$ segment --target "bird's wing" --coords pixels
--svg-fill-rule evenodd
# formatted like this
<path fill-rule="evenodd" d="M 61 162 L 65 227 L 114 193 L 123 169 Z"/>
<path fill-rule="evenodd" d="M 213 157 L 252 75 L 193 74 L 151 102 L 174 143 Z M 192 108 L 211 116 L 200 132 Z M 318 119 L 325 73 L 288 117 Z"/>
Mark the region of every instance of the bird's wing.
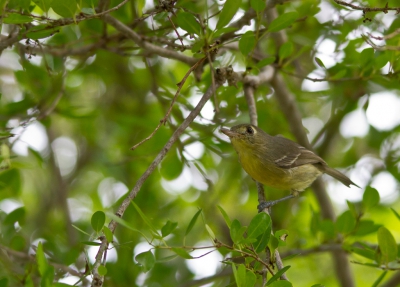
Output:
<path fill-rule="evenodd" d="M 306 164 L 319 164 L 326 165 L 325 161 L 321 158 L 311 151 L 307 149 L 288 139 L 284 138 L 280 136 L 276 136 L 273 140 L 273 147 L 274 152 L 273 157 L 273 161 L 278 167 L 287 169 L 299 166 Z"/>

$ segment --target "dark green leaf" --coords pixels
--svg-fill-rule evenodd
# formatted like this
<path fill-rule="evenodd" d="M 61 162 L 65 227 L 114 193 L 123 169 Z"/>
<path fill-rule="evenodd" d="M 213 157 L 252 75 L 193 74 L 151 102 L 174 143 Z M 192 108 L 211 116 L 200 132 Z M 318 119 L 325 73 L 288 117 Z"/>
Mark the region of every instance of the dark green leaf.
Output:
<path fill-rule="evenodd" d="M 264 251 L 268 244 L 271 236 L 272 223 L 269 226 L 263 234 L 256 239 L 258 240 L 254 243 L 254 247 L 257 253 Z"/>
<path fill-rule="evenodd" d="M 314 58 L 316 62 L 318 65 L 319 66 L 324 69 L 326 69 L 325 65 L 324 64 L 320 58 L 316 57 Z"/>
<path fill-rule="evenodd" d="M 50 6 L 52 2 L 52 0 L 32 0 L 34 3 L 42 9 L 42 11 L 46 13 L 50 8 Z"/>
<path fill-rule="evenodd" d="M 219 37 L 224 34 L 232 32 L 237 30 L 237 28 L 231 27 L 224 27 L 226 28 L 222 28 L 217 30 L 213 33 L 213 39 L 215 39 Z"/>
<path fill-rule="evenodd" d="M 228 24 L 231 20 L 238 10 L 241 4 L 241 0 L 227 0 L 225 3 L 223 8 L 222 8 L 216 28 L 217 30 L 222 28 Z"/>
<path fill-rule="evenodd" d="M 176 253 L 176 254 L 185 259 L 193 259 L 193 257 L 185 250 L 181 248 L 172 248 L 170 249 Z"/>
<path fill-rule="evenodd" d="M 256 64 L 256 65 L 258 68 L 262 68 L 263 67 L 271 64 L 274 63 L 276 58 L 274 57 L 268 57 L 266 58 L 265 58 Z"/>
<path fill-rule="evenodd" d="M 9 14 L 5 19 L 4 17 L 3 22 L 7 24 L 18 24 L 27 23 L 32 21 L 32 17 L 13 13 L 14 14 Z"/>
<path fill-rule="evenodd" d="M 244 231 L 240 223 L 237 219 L 234 219 L 232 222 L 230 230 L 230 235 L 233 242 L 237 244 L 241 242 L 243 239 L 243 235 Z"/>
<path fill-rule="evenodd" d="M 375 252 L 372 250 L 359 248 L 357 247 L 351 247 L 349 251 L 350 251 L 366 258 L 373 260 L 375 259 Z"/>
<path fill-rule="evenodd" d="M 324 234 L 326 239 L 333 239 L 335 235 L 335 227 L 333 221 L 328 219 L 325 219 L 321 221 L 320 225 L 320 229 Z"/>
<path fill-rule="evenodd" d="M 4 224 L 7 225 L 12 225 L 16 222 L 17 222 L 21 225 L 23 225 L 25 221 L 26 212 L 25 207 L 21 207 L 14 210 L 7 215 L 4 220 Z"/>
<path fill-rule="evenodd" d="M 251 7 L 257 12 L 259 12 L 263 11 L 266 7 L 266 1 L 264 0 L 251 0 L 250 3 Z"/>
<path fill-rule="evenodd" d="M 202 210 L 200 210 L 202 209 L 198 210 L 191 220 L 186 230 L 185 236 L 187 236 L 189 234 L 197 220 L 198 216 L 201 214 Z"/>
<path fill-rule="evenodd" d="M 177 227 L 178 223 L 176 222 L 172 222 L 168 220 L 166 224 L 161 228 L 161 231 L 162 237 L 166 237 L 168 235 Z"/>
<path fill-rule="evenodd" d="M 379 203 L 380 197 L 378 192 L 376 189 L 369 186 L 368 186 L 365 191 L 363 195 L 363 201 L 362 199 L 363 205 L 363 206 L 365 209 L 369 209 Z"/>
<path fill-rule="evenodd" d="M 397 254 L 397 245 L 395 240 L 393 236 L 390 231 L 386 228 L 384 227 L 380 227 L 378 231 L 378 242 L 380 251 L 382 256 L 381 259 L 383 264 L 386 264 L 395 260 L 396 260 Z"/>
<path fill-rule="evenodd" d="M 293 52 L 294 50 L 293 44 L 290 42 L 286 42 L 281 46 L 279 50 L 279 54 L 280 60 L 282 60 L 289 57 Z"/>
<path fill-rule="evenodd" d="M 255 45 L 256 41 L 255 36 L 253 31 L 249 31 L 242 35 L 242 36 L 240 40 L 239 41 L 239 49 L 243 55 L 248 56 L 248 55 L 253 49 Z"/>
<path fill-rule="evenodd" d="M 51 8 L 58 14 L 63 17 L 68 18 L 73 18 L 76 12 L 77 8 L 77 4 L 76 0 L 52 0 L 51 4 Z"/>
<path fill-rule="evenodd" d="M 179 27 L 191 34 L 201 35 L 201 28 L 200 24 L 196 21 L 196 18 L 191 14 L 186 12 L 182 12 L 178 14 L 176 20 Z"/>
<path fill-rule="evenodd" d="M 219 206 L 217 206 L 223 217 L 228 227 L 230 228 L 231 224 L 231 221 L 229 217 L 225 211 L 222 207 L 218 205 Z"/>
<path fill-rule="evenodd" d="M 80 232 L 88 236 L 90 236 L 90 234 L 84 231 L 75 225 L 73 224 L 71 224 L 71 226 Z"/>
<path fill-rule="evenodd" d="M 268 286 L 272 286 L 271 284 L 279 279 L 281 275 L 285 273 L 291 266 L 289 265 L 287 266 L 286 266 L 274 274 L 275 275 L 268 280 L 266 285 Z"/>
<path fill-rule="evenodd" d="M 296 12 L 289 12 L 281 15 L 275 19 L 271 22 L 268 28 L 268 32 L 277 32 L 283 29 L 288 27 L 294 23 L 294 22 L 298 17 L 298 13 Z"/>
<path fill-rule="evenodd" d="M 270 219 L 269 215 L 264 212 L 260 212 L 262 213 L 258 213 L 256 216 L 255 215 L 251 221 L 247 230 L 247 238 L 252 238 L 254 239 L 265 232 L 268 228 L 271 223 L 271 219 Z"/>
<path fill-rule="evenodd" d="M 139 214 L 140 216 L 146 224 L 152 231 L 154 234 L 161 237 L 158 232 L 156 228 L 153 226 L 151 222 L 148 218 L 142 211 L 139 207 L 134 201 L 131 201 L 132 205 L 134 206 L 136 210 Z"/>
<path fill-rule="evenodd" d="M 101 211 L 98 211 L 94 213 L 91 218 L 91 224 L 93 229 L 98 233 L 101 231 L 105 223 L 106 217 L 105 218 L 105 213 Z"/>
<path fill-rule="evenodd" d="M 351 212 L 352 211 L 347 210 L 337 218 L 336 225 L 336 230 L 341 233 L 345 234 L 349 233 L 355 228 L 356 224 L 356 220 Z"/>
<path fill-rule="evenodd" d="M 33 39 L 31 40 L 36 40 L 45 38 L 49 37 L 58 32 L 59 32 L 60 28 L 58 27 L 53 27 L 43 24 L 44 25 L 40 25 L 34 26 L 28 30 L 26 34 L 26 38 Z"/>
<path fill-rule="evenodd" d="M 145 273 L 152 269 L 155 264 L 155 260 L 154 256 L 150 250 L 139 254 L 135 256 L 135 260 L 143 267 L 143 270 Z"/>
<path fill-rule="evenodd" d="M 357 236 L 363 236 L 376 232 L 381 226 L 374 223 L 373 221 L 369 220 L 361 220 L 357 225 L 354 235 Z"/>

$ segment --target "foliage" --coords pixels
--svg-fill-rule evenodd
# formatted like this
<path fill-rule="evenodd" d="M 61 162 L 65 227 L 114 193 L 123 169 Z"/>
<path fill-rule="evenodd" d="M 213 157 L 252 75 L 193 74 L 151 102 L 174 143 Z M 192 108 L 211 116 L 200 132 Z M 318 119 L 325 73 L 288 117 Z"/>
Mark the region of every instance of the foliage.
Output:
<path fill-rule="evenodd" d="M 400 263 L 400 210 L 398 182 L 400 178 L 400 121 L 389 123 L 390 129 L 376 125 L 369 117 L 375 98 L 386 91 L 399 100 L 399 8 L 370 0 L 359 6 L 342 1 L 271 1 L 249 0 L 203 1 L 53 0 L 1 0 L 0 88 L 0 286 L 194 286 L 210 283 L 214 286 L 358 286 L 397 286 Z M 316 152 L 335 168 L 349 168 L 343 172 L 356 178 L 363 191 L 354 188 L 345 191 L 355 199 L 340 203 L 341 187 L 326 177 L 331 203 L 324 187 L 313 186 L 298 198 L 273 206 L 271 214 L 257 212 L 257 186 L 241 168 L 227 138 L 217 130 L 254 119 L 270 134 L 281 134 L 308 146 L 307 135 Z M 359 126 L 347 127 L 358 113 L 368 125 L 364 133 Z M 267 199 L 275 199 L 287 194 L 266 187 Z M 333 268 L 339 257 L 345 258 L 342 268 Z M 384 123 L 387 110 L 381 110 L 380 117 Z M 211 99 L 199 106 L 207 94 Z M 386 185 L 377 184 L 384 177 Z"/>

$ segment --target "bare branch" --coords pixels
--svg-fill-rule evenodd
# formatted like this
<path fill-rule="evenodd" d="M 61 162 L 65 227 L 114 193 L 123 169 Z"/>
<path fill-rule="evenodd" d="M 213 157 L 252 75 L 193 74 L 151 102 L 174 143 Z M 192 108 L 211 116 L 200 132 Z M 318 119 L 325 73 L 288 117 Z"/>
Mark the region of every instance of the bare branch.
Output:
<path fill-rule="evenodd" d="M 178 60 L 191 66 L 195 65 L 198 59 L 193 58 L 177 52 L 173 50 L 166 49 L 144 41 L 139 34 L 138 34 L 126 25 L 121 22 L 115 18 L 109 15 L 104 15 L 102 18 L 105 22 L 111 25 L 126 36 L 131 39 L 139 46 L 145 50 L 149 53 L 158 55 L 166 58 Z"/>
<path fill-rule="evenodd" d="M 217 69 L 215 78 L 216 78 L 215 88 L 214 86 L 209 87 L 197 105 L 177 129 L 147 169 L 138 180 L 135 185 L 118 209 L 116 213 L 117 217 L 122 217 L 130 203 L 137 195 L 144 183 L 174 144 L 193 120 L 197 117 L 205 104 L 211 97 L 216 89 L 226 80 L 227 74 L 227 69 Z M 92 287 L 99 287 L 103 285 L 103 277 L 98 273 L 98 269 L 101 263 L 102 258 L 105 251 L 107 249 L 108 243 L 105 237 L 103 237 L 99 250 L 96 256 L 96 260 L 93 266 L 92 272 L 93 276 Z M 107 227 L 114 233 L 117 224 L 115 221 L 111 221 Z"/>
<path fill-rule="evenodd" d="M 389 12 L 387 11 L 394 11 L 398 12 L 396 14 L 400 13 L 400 7 L 388 7 L 388 3 L 386 3 L 385 7 L 381 8 L 364 7 L 355 5 L 347 2 L 338 0 L 335 0 L 333 1 L 339 5 L 349 7 L 355 10 L 360 10 L 364 12 L 364 13 L 369 12 L 384 12 L 385 14 Z"/>

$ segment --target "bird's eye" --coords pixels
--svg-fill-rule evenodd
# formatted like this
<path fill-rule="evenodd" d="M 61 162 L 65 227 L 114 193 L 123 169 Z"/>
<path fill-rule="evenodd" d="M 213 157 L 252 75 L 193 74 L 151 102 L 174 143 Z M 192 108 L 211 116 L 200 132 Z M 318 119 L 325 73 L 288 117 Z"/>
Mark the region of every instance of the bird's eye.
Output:
<path fill-rule="evenodd" d="M 250 126 L 248 126 L 246 130 L 248 134 L 252 134 L 250 135 L 254 134 L 254 131 L 252 127 Z"/>

